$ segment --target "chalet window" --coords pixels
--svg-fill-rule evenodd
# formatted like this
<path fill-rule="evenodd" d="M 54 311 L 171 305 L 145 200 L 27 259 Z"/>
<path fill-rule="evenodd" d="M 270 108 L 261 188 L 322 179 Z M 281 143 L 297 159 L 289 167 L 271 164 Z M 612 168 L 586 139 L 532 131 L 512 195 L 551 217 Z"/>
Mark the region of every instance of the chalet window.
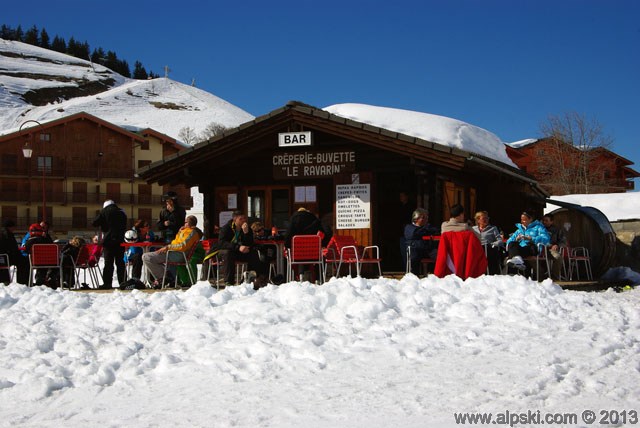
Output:
<path fill-rule="evenodd" d="M 111 199 L 116 201 L 120 200 L 120 183 L 107 183 L 106 188 L 107 188 L 106 197 L 107 199 Z"/>
<path fill-rule="evenodd" d="M 138 184 L 138 203 L 141 204 L 151 204 L 152 202 L 152 186 L 147 184 Z"/>
<path fill-rule="evenodd" d="M 17 213 L 17 206 L 2 206 L 1 209 L 1 215 L 3 219 L 12 219 L 17 222 L 18 222 Z"/>
<path fill-rule="evenodd" d="M 72 228 L 78 228 L 83 229 L 87 227 L 88 220 L 87 213 L 87 207 L 72 207 Z"/>
<path fill-rule="evenodd" d="M 73 187 L 73 191 L 72 200 L 75 202 L 87 202 L 87 183 L 85 182 L 73 182 L 72 187 Z"/>
<path fill-rule="evenodd" d="M 42 173 L 43 172 L 51 174 L 52 166 L 52 157 L 48 156 L 39 156 L 37 159 L 37 168 L 38 172 Z"/>
<path fill-rule="evenodd" d="M 152 216 L 152 210 L 148 208 L 139 208 L 138 211 L 138 218 L 144 219 L 148 221 L 149 221 L 150 224 L 153 224 L 154 220 Z"/>
<path fill-rule="evenodd" d="M 17 155 L 13 154 L 4 154 L 2 157 L 2 170 L 6 172 L 15 172 L 17 167 L 18 159 Z"/>
<path fill-rule="evenodd" d="M 149 150 L 149 140 L 145 140 L 141 143 L 140 148 L 142 150 Z"/>
<path fill-rule="evenodd" d="M 152 161 L 148 160 L 138 160 L 138 162 L 137 167 L 140 168 L 150 165 Z"/>
<path fill-rule="evenodd" d="M 14 180 L 6 180 L 1 183 L 0 188 L 4 201 L 14 201 L 23 200 L 22 196 L 18 190 L 18 182 Z"/>
<path fill-rule="evenodd" d="M 40 136 L 40 141 L 44 142 L 48 142 L 51 141 L 51 135 L 48 133 L 41 133 Z"/>

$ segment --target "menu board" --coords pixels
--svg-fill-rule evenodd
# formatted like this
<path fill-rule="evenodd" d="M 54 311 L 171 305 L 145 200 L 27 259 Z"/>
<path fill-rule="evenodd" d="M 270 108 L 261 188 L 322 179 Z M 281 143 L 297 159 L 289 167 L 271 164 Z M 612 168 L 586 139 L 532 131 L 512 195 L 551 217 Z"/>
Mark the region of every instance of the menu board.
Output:
<path fill-rule="evenodd" d="M 371 220 L 370 193 L 370 184 L 351 184 L 347 185 L 336 185 L 336 229 L 363 229 L 370 228 Z"/>

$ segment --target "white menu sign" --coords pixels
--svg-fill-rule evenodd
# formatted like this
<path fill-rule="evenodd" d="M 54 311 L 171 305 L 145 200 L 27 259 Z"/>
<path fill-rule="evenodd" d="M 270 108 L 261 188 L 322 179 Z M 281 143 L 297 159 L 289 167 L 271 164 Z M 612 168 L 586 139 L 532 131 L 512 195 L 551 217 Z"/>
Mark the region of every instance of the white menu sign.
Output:
<path fill-rule="evenodd" d="M 370 184 L 353 184 L 349 185 L 336 185 L 336 229 L 361 229 L 370 228 L 371 217 L 370 200 Z"/>

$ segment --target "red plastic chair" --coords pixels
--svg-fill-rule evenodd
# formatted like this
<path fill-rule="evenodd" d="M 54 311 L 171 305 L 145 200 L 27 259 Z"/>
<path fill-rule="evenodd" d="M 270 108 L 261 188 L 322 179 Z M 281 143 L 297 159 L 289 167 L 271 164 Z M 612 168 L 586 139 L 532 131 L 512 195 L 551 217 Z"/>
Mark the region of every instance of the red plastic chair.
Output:
<path fill-rule="evenodd" d="M 84 281 L 82 285 L 88 285 L 87 280 L 87 270 L 91 280 L 95 288 L 98 288 L 100 284 L 98 274 L 97 263 L 90 263 L 92 255 L 95 255 L 92 248 L 88 245 L 83 245 L 80 249 L 76 258 L 74 261 L 74 267 L 76 279 L 76 285 L 80 284 L 79 278 L 80 274 L 80 270 L 82 270 L 84 274 Z"/>
<path fill-rule="evenodd" d="M 60 252 L 60 247 L 56 244 L 34 244 L 31 248 L 31 253 L 29 254 L 30 268 L 29 287 L 33 286 L 33 274 L 36 269 L 58 269 L 59 276 L 60 288 L 63 286 L 63 279 Z"/>
<path fill-rule="evenodd" d="M 589 250 L 585 247 L 576 247 L 568 249 L 568 263 L 569 277 L 571 281 L 573 278 L 573 271 L 575 270 L 578 281 L 580 279 L 579 270 L 579 263 L 583 263 L 585 272 L 588 280 L 593 280 L 592 270 L 591 265 L 591 259 L 589 254 Z"/>
<path fill-rule="evenodd" d="M 370 246 L 362 247 L 358 245 L 353 236 L 347 235 L 334 235 L 327 246 L 325 257 L 325 280 L 326 282 L 327 265 L 331 264 L 336 275 L 338 275 L 343 264 L 349 265 L 349 276 L 351 276 L 351 266 L 355 264 L 357 276 L 360 276 L 363 264 L 377 264 L 380 277 L 382 274 L 380 265 L 381 259 L 379 255 L 379 246 Z"/>
<path fill-rule="evenodd" d="M 185 266 L 189 275 L 192 284 L 196 283 L 197 272 L 192 272 L 191 268 L 190 261 L 198 245 L 198 242 L 196 242 L 186 251 L 174 251 L 170 250 L 166 252 L 164 271 L 161 288 L 165 288 L 165 280 L 167 275 L 167 271 L 169 266 Z M 179 254 L 183 259 L 179 261 L 170 261 L 169 258 L 171 253 L 175 254 Z M 174 280 L 174 288 L 177 288 L 178 284 L 178 275 L 175 275 Z"/>
<path fill-rule="evenodd" d="M 297 265 L 319 265 L 319 277 L 321 281 L 324 277 L 324 263 L 323 259 L 321 237 L 317 235 L 297 235 L 292 238 L 291 248 L 287 249 L 287 282 L 293 281 L 293 268 Z"/>
<path fill-rule="evenodd" d="M 326 265 L 324 275 L 325 273 L 324 281 L 326 281 L 327 267 L 331 265 L 335 276 L 338 276 L 342 265 L 348 266 L 350 277 L 352 273 L 351 267 L 355 265 L 356 271 L 356 275 L 360 277 L 360 260 L 355 239 L 349 235 L 334 235 L 329 242 L 326 249 L 325 260 Z"/>

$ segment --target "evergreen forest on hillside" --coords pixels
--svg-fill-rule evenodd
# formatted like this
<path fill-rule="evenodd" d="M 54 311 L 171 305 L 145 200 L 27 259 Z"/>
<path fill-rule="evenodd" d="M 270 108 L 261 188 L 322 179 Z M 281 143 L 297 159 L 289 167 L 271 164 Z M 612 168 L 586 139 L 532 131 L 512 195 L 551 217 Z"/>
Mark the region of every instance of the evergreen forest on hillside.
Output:
<path fill-rule="evenodd" d="M 86 60 L 102 65 L 126 77 L 143 80 L 150 78 L 160 77 L 151 71 L 147 72 L 145 68 L 140 61 L 135 61 L 133 73 L 131 71 L 127 61 L 118 58 L 116 53 L 110 50 L 106 51 L 101 47 L 95 48 L 91 52 L 88 42 L 78 42 L 73 36 L 67 41 L 63 38 L 56 35 L 51 39 L 45 28 L 39 29 L 34 25 L 29 29 L 24 31 L 20 25 L 14 29 L 4 24 L 0 28 L 0 38 L 7 40 L 18 41 L 43 48 L 48 49 Z"/>

